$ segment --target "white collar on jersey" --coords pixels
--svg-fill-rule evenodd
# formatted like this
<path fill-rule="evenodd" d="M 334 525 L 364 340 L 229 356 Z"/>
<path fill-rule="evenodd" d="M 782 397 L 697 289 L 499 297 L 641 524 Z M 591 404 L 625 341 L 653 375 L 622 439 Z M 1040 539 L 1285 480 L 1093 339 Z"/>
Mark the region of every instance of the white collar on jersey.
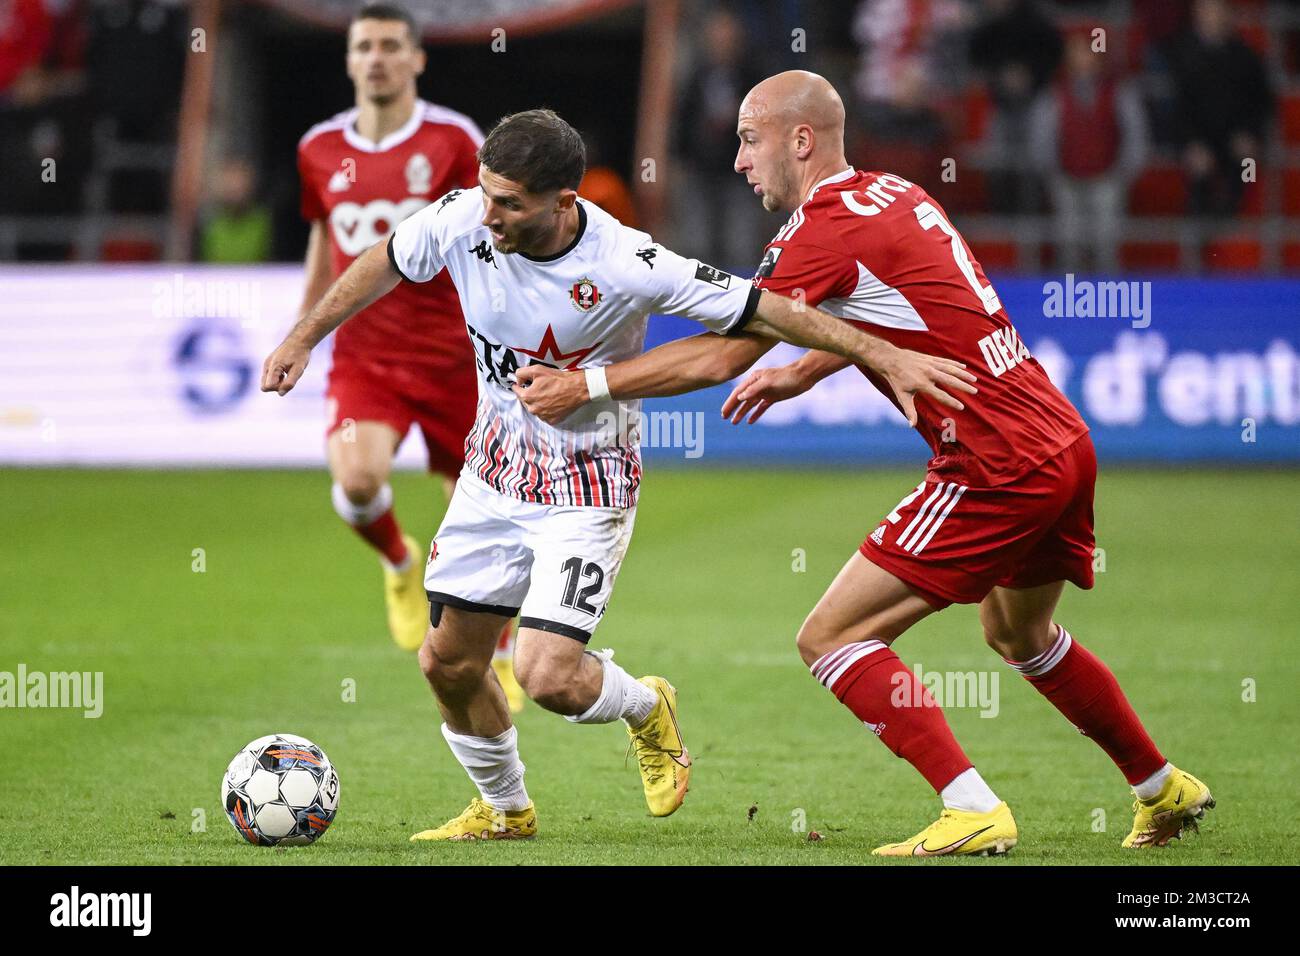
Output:
<path fill-rule="evenodd" d="M 355 108 L 348 113 L 343 128 L 343 134 L 346 141 L 356 149 L 370 153 L 383 152 L 405 141 L 415 134 L 423 120 L 427 104 L 422 99 L 416 98 L 410 118 L 400 128 L 387 135 L 376 143 L 366 139 L 356 132 L 355 125 L 360 110 Z"/>
<path fill-rule="evenodd" d="M 838 182 L 848 178 L 855 174 L 855 169 L 850 165 L 845 170 L 823 179 L 814 185 L 809 192 L 805 202 L 811 199 L 813 195 L 820 186 L 835 182 Z"/>

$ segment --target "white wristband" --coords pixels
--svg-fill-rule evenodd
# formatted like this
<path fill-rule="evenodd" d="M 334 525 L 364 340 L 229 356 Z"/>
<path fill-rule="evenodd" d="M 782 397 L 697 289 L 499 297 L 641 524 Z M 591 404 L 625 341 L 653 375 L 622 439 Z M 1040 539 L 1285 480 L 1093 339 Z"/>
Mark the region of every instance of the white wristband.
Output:
<path fill-rule="evenodd" d="M 610 399 L 611 395 L 608 385 L 605 369 L 601 367 L 589 367 L 584 369 L 589 399 L 591 401 L 598 401 Z"/>

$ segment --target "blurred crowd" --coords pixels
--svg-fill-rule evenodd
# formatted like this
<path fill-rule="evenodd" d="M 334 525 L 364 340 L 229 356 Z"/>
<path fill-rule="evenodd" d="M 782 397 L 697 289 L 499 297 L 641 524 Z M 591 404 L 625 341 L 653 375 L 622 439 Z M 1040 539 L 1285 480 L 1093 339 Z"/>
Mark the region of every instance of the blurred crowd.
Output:
<path fill-rule="evenodd" d="M 847 99 L 849 161 L 859 168 L 887 169 L 923 185 L 954 215 L 979 216 L 990 236 L 1021 247 L 1035 222 L 1050 240 L 1038 261 L 993 261 L 994 267 L 1104 270 L 1159 265 L 1190 268 L 1186 259 L 1135 261 L 1122 254 L 1136 221 L 1176 217 L 1201 241 L 1248 217 L 1300 218 L 1300 163 L 1293 178 L 1281 115 L 1300 74 L 1300 0 L 1111 0 L 1099 3 L 1034 0 L 739 0 L 724 4 L 687 0 L 680 36 L 673 127 L 668 237 L 682 250 L 737 269 L 752 266 L 757 251 L 778 226 L 733 172 L 736 110 L 746 91 L 765 74 L 801 67 L 827 74 Z M 0 0 L 0 169 L 0 259 L 151 258 L 162 253 L 147 223 L 166 214 L 190 24 L 185 0 Z M 192 245 L 195 256 L 210 261 L 262 261 L 282 248 L 269 207 L 267 157 L 231 155 L 210 158 L 204 206 Z M 629 192 L 637 158 L 609 154 L 590 186 L 635 218 Z M 146 227 L 93 234 L 94 248 L 72 244 L 59 222 L 140 216 Z M 1294 258 L 1275 250 L 1244 263 L 1300 268 L 1300 242 Z M 996 242 L 980 240 L 993 258 Z"/>
<path fill-rule="evenodd" d="M 1217 226 L 1256 209 L 1245 209 L 1247 193 L 1273 155 L 1267 148 L 1277 129 L 1279 87 L 1292 80 L 1298 19 L 1287 19 L 1291 29 L 1273 37 L 1265 29 L 1270 13 L 1300 12 L 1293 4 L 1215 0 L 1135 0 L 1107 3 L 1047 3 L 1036 0 L 860 0 L 840 24 L 825 24 L 826 31 L 852 37 L 851 57 L 810 66 L 828 75 L 846 97 L 848 161 L 859 168 L 888 170 L 920 183 L 953 212 L 993 216 L 1011 246 L 1021 225 L 1037 217 L 1052 240 L 1046 260 L 1056 268 L 1109 270 L 1134 263 L 1119 261 L 1131 211 L 1185 218 L 1189 230 L 1212 234 Z M 677 151 L 694 176 L 713 180 L 702 225 L 687 234 L 708 238 L 707 254 L 735 264 L 741 248 L 754 249 L 771 223 L 759 223 L 739 242 L 731 231 L 739 214 L 723 208 L 744 202 L 723 174 L 735 152 L 735 108 L 757 75 L 808 64 L 784 55 L 788 37 L 750 30 L 763 3 L 741 3 L 729 7 L 701 6 L 696 59 L 683 87 Z M 1278 64 L 1265 59 L 1272 42 Z"/>

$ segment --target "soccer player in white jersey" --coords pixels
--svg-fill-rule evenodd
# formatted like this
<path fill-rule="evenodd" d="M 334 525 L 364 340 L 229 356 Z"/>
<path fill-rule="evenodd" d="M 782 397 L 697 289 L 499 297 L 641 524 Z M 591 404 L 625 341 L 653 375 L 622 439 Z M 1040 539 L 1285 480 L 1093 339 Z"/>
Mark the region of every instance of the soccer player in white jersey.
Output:
<path fill-rule="evenodd" d="M 520 613 L 515 666 L 519 681 L 534 702 L 577 723 L 625 722 L 636 751 L 649 812 L 664 817 L 682 805 L 691 762 L 677 722 L 675 689 L 662 677 L 633 678 L 605 653 L 586 650 L 606 607 L 632 531 L 641 468 L 636 441 L 615 424 L 636 420 L 637 403 L 609 400 L 600 367 L 640 354 L 650 312 L 682 314 L 723 335 L 741 329 L 840 354 L 888 374 L 901 395 L 927 394 L 960 408 L 938 385 L 950 381 L 957 363 L 901 350 L 843 322 L 670 251 L 576 195 L 586 164 L 582 140 L 569 124 L 549 110 L 533 110 L 502 118 L 480 147 L 479 187 L 453 191 L 398 225 L 392 237 L 360 255 L 264 363 L 262 389 L 286 394 L 300 378 L 314 346 L 347 318 L 403 282 L 426 282 L 447 269 L 458 291 L 477 362 L 479 399 L 476 423 L 467 440 L 466 464 L 428 557 L 425 585 L 431 602 L 431 624 L 418 658 L 442 712 L 444 738 L 481 793 L 462 814 L 414 840 L 517 838 L 534 836 L 537 822 L 508 709 L 489 662 L 504 622 Z M 520 404 L 514 373 L 521 366 L 536 364 L 584 370 L 596 402 L 554 426 L 529 415 Z"/>

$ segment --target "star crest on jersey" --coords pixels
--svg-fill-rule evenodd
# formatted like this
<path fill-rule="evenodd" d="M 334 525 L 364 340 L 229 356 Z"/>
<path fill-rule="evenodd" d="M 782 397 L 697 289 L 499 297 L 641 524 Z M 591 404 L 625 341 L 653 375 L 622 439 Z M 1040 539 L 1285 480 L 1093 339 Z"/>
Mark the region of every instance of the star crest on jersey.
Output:
<path fill-rule="evenodd" d="M 570 294 L 571 302 L 578 311 L 586 313 L 595 308 L 601 301 L 601 293 L 595 283 L 589 278 L 583 277 L 572 285 Z"/>
<path fill-rule="evenodd" d="M 588 355 L 603 343 L 598 342 L 588 347 L 579 349 L 569 353 L 561 352 L 554 334 L 552 327 L 548 324 L 541 341 L 535 350 L 512 346 L 513 350 L 531 357 L 541 362 L 549 363 L 548 359 L 566 370 L 575 370 Z"/>

